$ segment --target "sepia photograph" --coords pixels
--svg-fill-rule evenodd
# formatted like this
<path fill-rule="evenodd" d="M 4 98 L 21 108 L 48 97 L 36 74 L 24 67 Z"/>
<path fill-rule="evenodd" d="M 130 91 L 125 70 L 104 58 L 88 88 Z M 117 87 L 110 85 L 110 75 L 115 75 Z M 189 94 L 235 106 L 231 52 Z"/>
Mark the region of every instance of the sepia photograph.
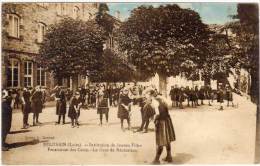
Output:
<path fill-rule="evenodd" d="M 111 165 L 208 164 L 260 164 L 259 66 L 259 1 L 244 2 L 240 1 L 220 2 L 141 1 L 133 2 L 88 1 L 84 2 L 70 1 L 50 2 L 46 1 L 16 2 L 1 1 L 1 103 L 1 140 L 1 164 L 6 165 L 88 165 L 96 164 Z"/>

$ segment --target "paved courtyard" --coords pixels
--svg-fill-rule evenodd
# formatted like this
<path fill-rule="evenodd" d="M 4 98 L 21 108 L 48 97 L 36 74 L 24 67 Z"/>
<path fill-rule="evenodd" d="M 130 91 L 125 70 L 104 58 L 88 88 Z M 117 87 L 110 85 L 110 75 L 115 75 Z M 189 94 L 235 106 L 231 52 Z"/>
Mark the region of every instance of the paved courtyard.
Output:
<path fill-rule="evenodd" d="M 80 128 L 71 128 L 70 121 L 66 116 L 66 125 L 54 125 L 57 118 L 54 107 L 49 107 L 45 108 L 40 116 L 40 120 L 43 124 L 40 126 L 31 127 L 25 130 L 21 129 L 22 123 L 22 113 L 16 110 L 13 117 L 11 133 L 7 136 L 7 141 L 12 147 L 9 151 L 3 152 L 3 163 L 6 164 L 150 164 L 155 156 L 155 141 L 154 124 L 150 122 L 149 133 L 136 133 L 132 131 L 137 129 L 141 122 L 139 109 L 136 105 L 133 109 L 132 120 L 132 130 L 123 132 L 120 128 L 120 123 L 117 117 L 117 108 L 110 109 L 109 125 L 99 126 L 99 118 L 94 109 L 84 110 L 81 111 L 80 124 Z M 252 104 L 247 100 L 239 96 L 235 96 L 236 106 L 238 102 L 242 103 L 235 107 L 225 107 L 225 111 L 218 111 L 218 106 L 216 102 L 211 107 L 206 105 L 195 108 L 187 108 L 183 110 L 172 108 L 170 112 L 174 124 L 177 140 L 172 143 L 173 160 L 173 164 L 252 164 L 254 161 L 255 139 L 255 122 L 256 106 Z M 32 123 L 32 115 L 30 115 L 30 123 Z M 164 151 L 162 157 L 166 156 Z"/>

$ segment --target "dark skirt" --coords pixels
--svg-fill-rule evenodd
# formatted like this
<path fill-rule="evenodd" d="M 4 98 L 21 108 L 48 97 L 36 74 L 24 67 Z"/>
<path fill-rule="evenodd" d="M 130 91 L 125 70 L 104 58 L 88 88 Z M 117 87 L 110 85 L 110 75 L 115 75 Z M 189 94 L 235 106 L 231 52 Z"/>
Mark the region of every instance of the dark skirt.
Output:
<path fill-rule="evenodd" d="M 143 115 L 144 119 L 148 119 L 152 118 L 155 114 L 155 111 L 153 107 L 149 104 L 145 104 L 142 111 L 143 111 Z"/>
<path fill-rule="evenodd" d="M 35 113 L 42 113 L 42 102 L 37 100 L 38 101 L 33 101 L 32 104 L 32 112 Z"/>
<path fill-rule="evenodd" d="M 81 110 L 77 111 L 73 108 L 70 107 L 69 109 L 68 116 L 69 117 L 72 119 L 75 119 L 79 117 L 80 115 L 80 111 Z"/>
<path fill-rule="evenodd" d="M 171 101 L 176 101 L 176 95 L 171 95 Z"/>
<path fill-rule="evenodd" d="M 97 110 L 97 114 L 105 114 L 109 112 L 109 108 L 107 107 L 98 107 Z"/>
<path fill-rule="evenodd" d="M 23 111 L 22 109 L 23 113 L 24 114 L 32 112 L 31 103 L 32 102 L 26 102 L 23 106 Z"/>
<path fill-rule="evenodd" d="M 233 94 L 231 93 L 227 93 L 227 94 L 226 98 L 227 96 L 227 101 L 233 101 Z"/>
<path fill-rule="evenodd" d="M 196 101 L 198 98 L 196 94 L 191 94 L 190 101 Z"/>
<path fill-rule="evenodd" d="M 171 142 L 176 140 L 174 128 L 170 116 L 167 117 L 163 119 L 160 119 L 156 120 L 155 130 L 156 136 L 156 145 L 161 146 L 165 146 L 171 143 Z"/>
<path fill-rule="evenodd" d="M 224 101 L 224 95 L 221 93 L 220 92 L 217 96 L 217 102 L 223 103 Z"/>
<path fill-rule="evenodd" d="M 128 119 L 129 117 L 130 107 L 128 110 L 121 105 L 119 105 L 118 112 L 117 114 L 118 118 L 123 119 Z"/>
<path fill-rule="evenodd" d="M 56 104 L 56 115 L 65 115 L 66 113 L 66 101 L 64 102 L 65 101 L 61 102 L 63 101 L 58 101 Z"/>
<path fill-rule="evenodd" d="M 199 95 L 199 99 L 202 100 L 206 99 L 205 98 L 205 97 L 204 93 L 200 93 Z"/>

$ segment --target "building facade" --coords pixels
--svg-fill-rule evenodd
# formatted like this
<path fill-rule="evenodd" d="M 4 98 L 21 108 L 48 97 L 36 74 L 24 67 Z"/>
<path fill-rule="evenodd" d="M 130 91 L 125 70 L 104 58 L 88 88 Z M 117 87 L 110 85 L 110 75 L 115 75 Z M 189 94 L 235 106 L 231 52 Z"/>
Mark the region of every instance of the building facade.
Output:
<path fill-rule="evenodd" d="M 37 62 L 38 51 L 43 40 L 44 35 L 49 26 L 58 22 L 65 17 L 71 17 L 75 19 L 81 19 L 85 21 L 90 19 L 94 19 L 98 9 L 98 3 L 3 3 L 2 6 L 2 88 L 13 88 L 34 87 L 38 85 L 49 88 L 52 88 L 56 83 L 51 73 L 45 71 Z"/>

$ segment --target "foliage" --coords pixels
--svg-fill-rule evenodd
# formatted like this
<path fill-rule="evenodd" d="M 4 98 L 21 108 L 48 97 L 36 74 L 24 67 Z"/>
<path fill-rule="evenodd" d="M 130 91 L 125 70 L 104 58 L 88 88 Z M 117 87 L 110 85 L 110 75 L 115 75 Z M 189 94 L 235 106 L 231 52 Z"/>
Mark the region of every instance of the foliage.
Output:
<path fill-rule="evenodd" d="M 107 36 L 113 32 L 115 22 L 116 21 L 112 18 L 113 17 L 106 13 L 110 10 L 109 9 L 106 3 L 100 3 L 98 13 L 97 11 L 96 21 L 105 31 Z"/>
<path fill-rule="evenodd" d="M 100 70 L 98 74 L 90 75 L 90 79 L 91 81 L 100 82 L 123 82 L 132 81 L 133 79 L 133 74 L 134 70 L 123 57 L 121 57 L 115 52 L 109 49 L 105 49 L 101 59 L 100 60 Z"/>
<path fill-rule="evenodd" d="M 65 18 L 58 23 L 53 25 L 48 29 L 43 42 L 40 47 L 39 53 L 40 55 L 40 64 L 48 70 L 53 72 L 57 77 L 65 77 L 74 76 L 78 74 L 82 74 L 87 75 L 91 72 L 98 70 L 99 66 L 99 60 L 103 50 L 104 33 L 98 24 L 94 21 L 90 21 L 86 22 L 79 20 L 75 20 L 71 18 Z"/>
<path fill-rule="evenodd" d="M 117 38 L 119 41 L 119 48 L 128 55 L 131 62 L 140 70 L 152 74 L 158 73 L 170 76 L 174 76 L 182 73 L 188 77 L 194 75 L 205 59 L 203 47 L 207 43 L 210 32 L 207 28 L 207 25 L 203 24 L 198 13 L 189 9 L 183 9 L 176 5 L 167 5 L 156 8 L 149 6 L 141 6 L 133 10 L 129 19 L 123 23 L 119 30 Z"/>
<path fill-rule="evenodd" d="M 233 50 L 232 49 L 233 61 L 237 67 L 247 69 L 251 76 L 251 85 L 250 94 L 254 102 L 258 102 L 259 92 L 259 55 L 259 10 L 257 4 L 237 4 L 237 15 L 234 16 L 234 19 L 238 19 L 238 21 L 235 21 L 227 26 L 227 28 L 231 28 L 233 32 L 237 35 L 232 42 L 235 46 Z"/>
<path fill-rule="evenodd" d="M 203 81 L 204 80 L 209 79 L 221 80 L 225 80 L 231 72 L 231 70 L 233 67 L 232 62 L 232 58 L 230 55 L 231 47 L 228 41 L 228 37 L 226 33 L 217 32 L 212 34 L 211 34 L 210 38 L 208 42 L 205 46 L 204 48 L 207 48 L 207 51 L 205 51 L 205 60 L 202 66 L 201 72 Z"/>

